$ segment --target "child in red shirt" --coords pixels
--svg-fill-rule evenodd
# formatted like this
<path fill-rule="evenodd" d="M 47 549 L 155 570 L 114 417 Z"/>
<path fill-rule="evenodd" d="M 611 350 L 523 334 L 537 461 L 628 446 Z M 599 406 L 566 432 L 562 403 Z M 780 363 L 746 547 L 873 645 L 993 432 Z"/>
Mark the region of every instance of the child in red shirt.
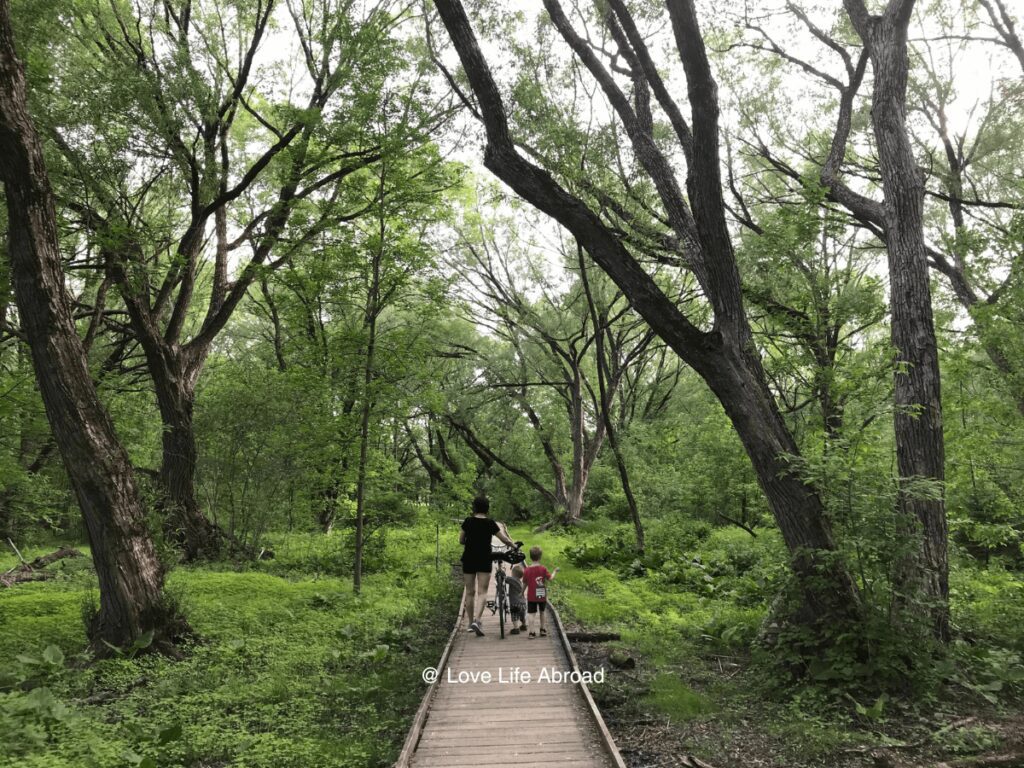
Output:
<path fill-rule="evenodd" d="M 559 569 L 557 568 L 549 572 L 545 566 L 540 563 L 542 552 L 540 546 L 535 546 L 530 549 L 531 565 L 524 569 L 523 582 L 527 589 L 528 615 L 539 613 L 540 617 L 540 636 L 546 636 L 545 621 L 544 613 L 546 608 L 547 582 L 553 580 Z M 529 634 L 530 639 L 536 637 L 537 633 L 531 630 Z"/>

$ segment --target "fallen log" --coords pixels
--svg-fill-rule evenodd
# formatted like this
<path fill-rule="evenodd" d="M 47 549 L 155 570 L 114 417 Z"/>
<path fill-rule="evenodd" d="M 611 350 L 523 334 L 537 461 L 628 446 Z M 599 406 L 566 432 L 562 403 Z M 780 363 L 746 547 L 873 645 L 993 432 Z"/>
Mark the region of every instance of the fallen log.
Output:
<path fill-rule="evenodd" d="M 571 642 L 598 642 L 617 641 L 621 639 L 619 633 L 609 632 L 571 632 L 566 632 L 567 639 Z"/>
<path fill-rule="evenodd" d="M 76 549 L 63 547 L 53 552 L 40 556 L 29 562 L 25 562 L 23 558 L 21 564 L 0 575 L 0 585 L 7 587 L 23 582 L 44 580 L 53 576 L 54 574 L 40 570 L 51 564 L 66 558 L 81 557 L 82 553 Z"/>
<path fill-rule="evenodd" d="M 37 570 L 43 568 L 55 562 L 65 558 L 81 557 L 83 553 L 73 548 L 60 548 L 54 552 L 36 558 L 27 564 L 30 569 Z"/>
<path fill-rule="evenodd" d="M 682 756 L 683 764 L 686 768 L 714 768 L 713 766 L 691 755 Z"/>
<path fill-rule="evenodd" d="M 8 572 L 0 575 L 0 586 L 9 587 L 17 583 L 21 583 L 33 581 L 41 581 L 50 579 L 55 575 L 51 572 L 43 571 L 17 571 L 15 572 Z"/>

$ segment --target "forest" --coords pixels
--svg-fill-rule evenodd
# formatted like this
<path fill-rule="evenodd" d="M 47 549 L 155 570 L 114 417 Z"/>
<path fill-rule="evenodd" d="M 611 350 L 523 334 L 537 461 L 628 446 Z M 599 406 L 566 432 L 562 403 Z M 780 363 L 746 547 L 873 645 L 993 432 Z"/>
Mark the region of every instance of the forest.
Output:
<path fill-rule="evenodd" d="M 583 667 L 608 671 L 590 690 L 628 768 L 777 766 L 994 768 L 1024 766 L 1024 10 L 1015 0 L 490 0 L 0 0 L 0 765 L 22 768 L 386 768 L 395 764 L 457 617 L 462 593 L 460 524 L 483 495 L 495 519 L 560 571 L 549 590 Z M 506 765 L 501 748 L 482 746 L 474 765 Z"/>

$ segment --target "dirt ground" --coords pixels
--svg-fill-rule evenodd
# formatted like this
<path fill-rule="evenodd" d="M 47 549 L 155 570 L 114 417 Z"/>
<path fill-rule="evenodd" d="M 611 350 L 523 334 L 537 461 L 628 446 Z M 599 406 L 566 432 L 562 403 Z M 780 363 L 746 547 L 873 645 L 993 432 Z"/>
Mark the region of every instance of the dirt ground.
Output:
<path fill-rule="evenodd" d="M 716 712 L 675 721 L 645 703 L 649 673 L 642 658 L 629 658 L 624 667 L 621 651 L 611 658 L 611 649 L 605 643 L 581 642 L 572 645 L 582 669 L 606 669 L 606 683 L 591 689 L 628 768 L 1024 768 L 1024 712 L 1000 711 L 982 702 L 951 700 L 924 717 L 887 717 L 882 725 L 866 728 L 818 723 L 806 729 L 794 714 L 743 693 L 742 660 L 703 659 L 682 679 L 696 690 L 712 687 L 718 692 Z M 724 700 L 721 693 L 734 689 L 735 700 Z"/>

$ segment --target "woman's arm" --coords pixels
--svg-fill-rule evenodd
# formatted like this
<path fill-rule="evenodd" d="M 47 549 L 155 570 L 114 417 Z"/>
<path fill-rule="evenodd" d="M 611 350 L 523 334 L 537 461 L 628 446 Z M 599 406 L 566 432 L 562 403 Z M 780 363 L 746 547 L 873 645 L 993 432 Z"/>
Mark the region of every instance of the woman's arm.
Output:
<path fill-rule="evenodd" d="M 511 547 L 515 547 L 515 542 L 508 536 L 506 527 L 504 523 L 499 522 L 497 536 L 502 542 Z"/>
<path fill-rule="evenodd" d="M 466 533 L 464 529 L 460 531 L 459 542 L 461 545 L 465 545 L 465 541 Z"/>

